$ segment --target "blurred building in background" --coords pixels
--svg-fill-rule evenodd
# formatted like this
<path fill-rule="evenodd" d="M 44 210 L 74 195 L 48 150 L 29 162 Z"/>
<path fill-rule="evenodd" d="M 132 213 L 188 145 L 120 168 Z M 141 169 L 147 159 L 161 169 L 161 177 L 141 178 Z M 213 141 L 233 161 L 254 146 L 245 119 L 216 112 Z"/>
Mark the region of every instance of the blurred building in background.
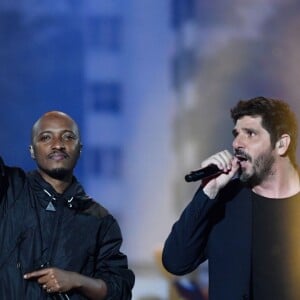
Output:
<path fill-rule="evenodd" d="M 84 4 L 83 22 L 85 62 L 84 73 L 84 129 L 83 134 L 85 138 L 84 149 L 84 179 L 88 192 L 110 210 L 120 223 L 124 238 L 124 250 L 128 255 L 129 261 L 137 276 L 134 297 L 138 299 L 144 296 L 168 297 L 168 287 L 166 281 L 160 274 L 155 257 L 156 250 L 161 248 L 163 240 L 169 229 L 165 224 L 171 225 L 172 202 L 170 198 L 171 163 L 172 151 L 170 142 L 172 109 L 169 93 L 168 35 L 169 25 L 167 3 L 159 3 L 114 0 L 115 1 L 90 1 Z"/>
<path fill-rule="evenodd" d="M 122 8 L 121 1 L 88 1 L 84 6 L 82 16 L 84 51 L 84 65 L 83 69 L 84 87 L 83 106 L 84 126 L 83 134 L 85 138 L 84 149 L 84 178 L 87 190 L 97 199 L 103 203 L 120 221 L 124 216 L 124 208 L 126 193 L 124 182 L 125 137 L 128 127 L 126 120 L 126 103 L 123 68 L 124 42 L 124 13 Z"/>

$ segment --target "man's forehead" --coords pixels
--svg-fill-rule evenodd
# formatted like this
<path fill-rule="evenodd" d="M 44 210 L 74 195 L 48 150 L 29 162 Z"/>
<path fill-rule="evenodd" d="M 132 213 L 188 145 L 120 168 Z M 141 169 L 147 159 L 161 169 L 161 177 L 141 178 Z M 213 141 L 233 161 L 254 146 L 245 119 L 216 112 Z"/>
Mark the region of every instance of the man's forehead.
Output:
<path fill-rule="evenodd" d="M 39 134 L 43 132 L 48 132 L 67 131 L 71 131 L 75 133 L 78 133 L 78 129 L 77 125 L 71 118 L 66 115 L 62 114 L 58 114 L 50 113 L 43 116 L 34 124 L 33 129 L 34 134 Z"/>
<path fill-rule="evenodd" d="M 260 116 L 250 116 L 246 115 L 248 116 L 244 116 L 238 119 L 235 125 L 235 127 L 238 127 L 242 125 L 243 127 L 246 126 L 255 126 L 259 125 L 262 126 L 262 117 Z"/>

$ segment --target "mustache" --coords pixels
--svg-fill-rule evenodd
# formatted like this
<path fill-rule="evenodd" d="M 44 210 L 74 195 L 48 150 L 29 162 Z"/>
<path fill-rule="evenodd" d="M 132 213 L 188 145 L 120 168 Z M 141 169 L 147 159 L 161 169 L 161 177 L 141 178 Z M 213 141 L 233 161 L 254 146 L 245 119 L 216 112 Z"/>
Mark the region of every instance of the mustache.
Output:
<path fill-rule="evenodd" d="M 235 149 L 234 154 L 234 156 L 238 158 L 240 160 L 247 160 L 252 161 L 252 160 L 251 156 L 241 149 Z"/>
<path fill-rule="evenodd" d="M 63 150 L 55 150 L 50 153 L 48 155 L 49 158 L 52 158 L 54 155 L 59 154 L 63 155 L 66 159 L 67 158 L 70 156 Z"/>

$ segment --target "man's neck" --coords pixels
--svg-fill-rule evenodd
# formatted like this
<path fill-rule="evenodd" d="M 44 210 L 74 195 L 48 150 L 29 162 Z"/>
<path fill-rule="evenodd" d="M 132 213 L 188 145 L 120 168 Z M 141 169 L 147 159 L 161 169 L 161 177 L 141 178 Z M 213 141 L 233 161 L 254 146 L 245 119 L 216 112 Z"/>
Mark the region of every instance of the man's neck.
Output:
<path fill-rule="evenodd" d="M 253 192 L 259 195 L 269 198 L 287 198 L 292 196 L 300 192 L 300 182 L 298 170 L 290 163 L 286 164 L 277 166 L 271 174 L 260 184 L 252 188 Z"/>
<path fill-rule="evenodd" d="M 57 179 L 50 176 L 43 172 L 39 171 L 40 174 L 45 181 L 50 184 L 57 193 L 62 194 L 70 185 L 72 181 L 73 175 L 71 174 L 68 176 L 62 179 Z"/>

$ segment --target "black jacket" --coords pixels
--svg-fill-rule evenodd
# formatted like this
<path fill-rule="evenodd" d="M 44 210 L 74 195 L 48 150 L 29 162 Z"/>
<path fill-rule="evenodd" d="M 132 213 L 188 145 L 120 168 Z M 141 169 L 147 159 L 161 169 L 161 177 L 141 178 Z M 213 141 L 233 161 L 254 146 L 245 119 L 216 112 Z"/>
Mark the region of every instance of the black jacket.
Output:
<path fill-rule="evenodd" d="M 115 219 L 104 208 L 87 196 L 79 183 L 74 179 L 70 187 L 62 194 L 57 194 L 51 186 L 43 180 L 37 171 L 27 174 L 19 168 L 11 168 L 1 164 L 0 200 L 0 299 L 40 299 L 88 299 L 74 290 L 64 294 L 51 295 L 46 293 L 35 280 L 26 280 L 22 278 L 25 273 L 45 267 L 55 267 L 66 270 L 77 272 L 90 277 L 103 279 L 108 287 L 108 299 L 131 299 L 131 292 L 134 282 L 134 273 L 128 269 L 126 256 L 119 251 L 122 241 L 120 229 Z"/>

